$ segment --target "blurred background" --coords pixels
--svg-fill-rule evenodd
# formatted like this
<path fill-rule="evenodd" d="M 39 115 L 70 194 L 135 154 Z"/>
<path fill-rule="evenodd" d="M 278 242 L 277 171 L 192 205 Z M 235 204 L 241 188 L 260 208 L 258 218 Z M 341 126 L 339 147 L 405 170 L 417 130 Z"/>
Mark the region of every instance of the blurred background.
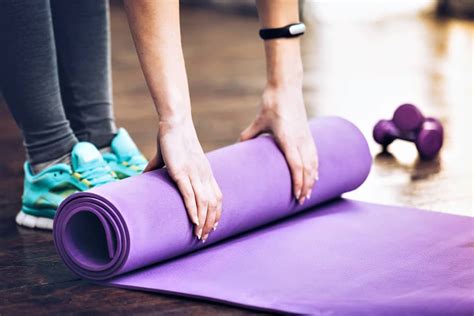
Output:
<path fill-rule="evenodd" d="M 459 214 L 472 215 L 472 159 L 473 135 L 472 131 L 474 27 L 474 0 L 442 0 L 312 1 L 301 1 L 302 16 L 308 30 L 301 39 L 305 73 L 304 90 L 306 105 L 309 116 L 338 115 L 353 121 L 367 137 L 374 159 L 372 173 L 361 188 L 346 196 L 368 201 L 425 208 Z M 258 37 L 259 26 L 254 1 L 198 0 L 184 0 L 182 4 L 181 17 L 183 42 L 191 92 L 194 119 L 198 134 L 206 152 L 235 142 L 241 132 L 252 120 L 258 109 L 259 98 L 265 83 L 265 65 L 262 42 Z M 146 156 L 151 159 L 155 149 L 156 115 L 136 55 L 121 2 L 113 0 L 111 4 L 112 56 L 115 110 L 119 125 L 128 129 Z M 445 144 L 439 157 L 432 161 L 419 161 L 414 144 L 398 141 L 389 147 L 390 152 L 382 154 L 371 136 L 373 125 L 381 118 L 390 118 L 398 105 L 406 102 L 414 103 L 427 115 L 439 118 L 445 126 Z M 5 181 L 0 181 L 0 202 L 12 212 L 7 216 L 12 218 L 20 206 L 23 154 L 20 133 L 0 98 L 0 175 Z"/>

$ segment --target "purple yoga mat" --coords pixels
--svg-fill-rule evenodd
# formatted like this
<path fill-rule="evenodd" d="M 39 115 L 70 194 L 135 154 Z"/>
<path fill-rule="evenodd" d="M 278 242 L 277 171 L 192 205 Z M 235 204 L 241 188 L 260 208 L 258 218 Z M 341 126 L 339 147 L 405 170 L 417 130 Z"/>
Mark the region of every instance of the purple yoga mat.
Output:
<path fill-rule="evenodd" d="M 284 158 L 271 137 L 263 137 L 217 150 L 208 154 L 214 174 L 224 196 L 223 213 L 219 226 L 204 245 L 195 239 L 178 191 L 163 169 L 110 184 L 71 196 L 59 207 L 54 224 L 54 237 L 58 252 L 68 267 L 81 277 L 116 286 L 197 297 L 271 311 L 311 314 L 352 315 L 363 314 L 472 314 L 474 310 L 474 219 L 412 209 L 398 208 L 340 199 L 342 193 L 355 189 L 363 182 L 369 173 L 371 158 L 366 141 L 358 129 L 347 120 L 332 117 L 315 120 L 309 124 L 318 149 L 320 165 L 320 178 L 315 187 L 311 198 L 302 208 L 294 202 L 291 192 L 291 177 Z"/>

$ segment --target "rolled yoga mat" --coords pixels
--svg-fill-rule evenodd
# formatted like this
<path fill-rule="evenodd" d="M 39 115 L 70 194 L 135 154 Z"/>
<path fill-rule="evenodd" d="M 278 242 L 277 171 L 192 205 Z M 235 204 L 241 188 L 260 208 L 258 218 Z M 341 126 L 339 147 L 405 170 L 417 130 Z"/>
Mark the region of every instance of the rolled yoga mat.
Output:
<path fill-rule="evenodd" d="M 365 138 L 352 123 L 337 117 L 316 119 L 309 125 L 318 150 L 320 179 L 314 187 L 311 199 L 302 206 L 296 204 L 292 195 L 290 172 L 284 158 L 271 137 L 265 136 L 211 152 L 207 155 L 224 196 L 222 217 L 217 230 L 211 233 L 206 244 L 200 243 L 194 236 L 179 192 L 164 168 L 72 195 L 61 204 L 55 219 L 53 232 L 57 250 L 67 266 L 81 277 L 107 285 L 190 296 L 268 311 L 309 314 L 353 315 L 448 314 L 472 314 L 474 307 L 474 224 L 473 218 L 354 201 L 340 198 L 341 194 L 353 190 L 363 183 L 370 170 L 371 158 Z"/>

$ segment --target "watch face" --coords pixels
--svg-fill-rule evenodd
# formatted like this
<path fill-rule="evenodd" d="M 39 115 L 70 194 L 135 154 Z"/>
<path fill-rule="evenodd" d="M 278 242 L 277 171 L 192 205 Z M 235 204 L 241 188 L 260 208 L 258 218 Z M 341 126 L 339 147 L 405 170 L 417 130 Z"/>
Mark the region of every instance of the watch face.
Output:
<path fill-rule="evenodd" d="M 301 34 L 305 32 L 305 25 L 302 23 L 298 23 L 300 24 L 293 25 L 289 27 L 289 33 L 292 35 L 296 35 Z"/>

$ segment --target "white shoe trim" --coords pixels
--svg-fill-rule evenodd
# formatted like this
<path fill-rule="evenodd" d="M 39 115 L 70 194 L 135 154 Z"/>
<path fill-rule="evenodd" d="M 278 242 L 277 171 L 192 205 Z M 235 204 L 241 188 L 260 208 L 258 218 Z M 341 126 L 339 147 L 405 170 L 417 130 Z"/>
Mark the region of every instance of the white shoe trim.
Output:
<path fill-rule="evenodd" d="M 52 230 L 53 228 L 53 219 L 42 217 L 38 217 L 28 214 L 27 214 L 22 211 L 21 211 L 17 214 L 16 218 L 16 222 L 18 225 L 30 228 L 35 228 L 48 230 Z"/>

